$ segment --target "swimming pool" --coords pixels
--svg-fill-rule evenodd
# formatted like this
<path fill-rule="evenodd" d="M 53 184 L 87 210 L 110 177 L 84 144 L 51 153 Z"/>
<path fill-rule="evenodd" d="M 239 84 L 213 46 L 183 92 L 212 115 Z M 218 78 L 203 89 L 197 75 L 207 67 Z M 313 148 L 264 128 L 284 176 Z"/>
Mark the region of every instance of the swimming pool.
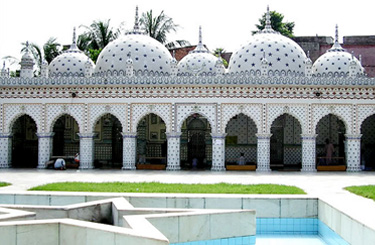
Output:
<path fill-rule="evenodd" d="M 317 218 L 257 218 L 257 236 L 240 237 L 203 241 L 199 241 L 183 243 L 176 243 L 173 245 L 252 245 L 254 244 L 259 245 L 270 245 L 274 244 L 281 245 L 295 245 L 299 244 L 310 245 L 350 245 L 347 242 Z"/>

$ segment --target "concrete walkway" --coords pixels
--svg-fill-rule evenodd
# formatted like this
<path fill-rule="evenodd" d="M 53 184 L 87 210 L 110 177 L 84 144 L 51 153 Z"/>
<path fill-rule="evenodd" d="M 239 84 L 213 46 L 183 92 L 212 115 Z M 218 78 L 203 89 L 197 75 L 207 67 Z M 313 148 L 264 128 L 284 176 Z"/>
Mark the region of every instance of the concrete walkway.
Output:
<path fill-rule="evenodd" d="M 154 181 L 168 183 L 217 183 L 221 182 L 247 184 L 267 183 L 293 185 L 301 188 L 311 196 L 315 196 L 331 204 L 371 228 L 375 230 L 375 202 L 369 199 L 363 198 L 343 190 L 343 187 L 357 185 L 375 185 L 375 172 L 361 172 L 357 173 L 337 172 L 319 172 L 313 173 L 291 172 L 272 172 L 268 173 L 250 172 L 238 172 L 184 171 L 171 172 L 167 171 L 149 171 L 143 170 L 133 171 L 111 170 L 67 170 L 63 171 L 57 170 L 19 169 L 2 169 L 0 172 L 0 181 L 12 183 L 12 186 L 0 188 L 0 193 L 9 193 L 22 192 L 32 187 L 48 183 L 70 181 L 97 182 L 110 182 L 114 181 L 129 182 L 141 182 L 145 181 L 150 182 Z"/>

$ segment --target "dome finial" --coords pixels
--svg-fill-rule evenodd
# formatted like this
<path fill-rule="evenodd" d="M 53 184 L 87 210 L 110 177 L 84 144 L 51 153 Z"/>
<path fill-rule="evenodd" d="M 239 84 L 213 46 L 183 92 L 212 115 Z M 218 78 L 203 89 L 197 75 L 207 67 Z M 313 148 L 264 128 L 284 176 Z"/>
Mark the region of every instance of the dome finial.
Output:
<path fill-rule="evenodd" d="M 335 38 L 333 46 L 332 45 L 331 49 L 327 50 L 327 52 L 342 52 L 346 50 L 342 48 L 339 42 L 338 27 L 337 23 L 336 25 L 335 30 Z"/>
<path fill-rule="evenodd" d="M 307 54 L 307 58 L 310 59 L 310 51 L 308 49 Z"/>
<path fill-rule="evenodd" d="M 271 18 L 269 9 L 269 5 L 267 5 L 266 20 L 266 24 L 265 29 L 272 29 L 271 24 Z"/>
<path fill-rule="evenodd" d="M 267 6 L 267 10 L 266 14 L 265 18 L 266 16 L 265 26 L 263 30 L 259 31 L 259 33 L 275 33 L 277 34 L 278 32 L 274 30 L 273 31 L 271 19 L 271 15 L 268 4 Z"/>
<path fill-rule="evenodd" d="M 135 21 L 134 28 L 134 32 L 139 32 L 139 20 L 138 9 L 138 5 L 136 6 Z"/>
<path fill-rule="evenodd" d="M 202 37 L 202 29 L 200 25 L 199 27 L 199 40 L 197 45 L 195 49 L 189 52 L 194 53 L 208 53 L 208 50 L 203 46 Z"/>
<path fill-rule="evenodd" d="M 74 44 L 75 46 L 76 42 L 76 29 L 74 26 L 73 31 L 73 37 L 72 44 Z"/>

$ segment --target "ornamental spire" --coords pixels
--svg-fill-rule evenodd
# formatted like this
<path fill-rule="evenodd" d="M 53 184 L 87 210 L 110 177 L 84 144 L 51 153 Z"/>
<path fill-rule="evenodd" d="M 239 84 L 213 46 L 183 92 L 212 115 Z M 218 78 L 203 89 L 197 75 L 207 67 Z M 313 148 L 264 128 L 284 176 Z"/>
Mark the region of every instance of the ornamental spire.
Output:
<path fill-rule="evenodd" d="M 271 16 L 269 8 L 269 7 L 267 4 L 267 8 L 266 17 L 265 26 L 263 30 L 258 33 L 280 33 L 274 30 L 273 29 L 271 24 L 272 24 L 271 20 Z"/>
<path fill-rule="evenodd" d="M 76 29 L 74 26 L 73 30 L 72 43 L 70 47 L 71 50 L 76 49 L 78 49 L 76 43 Z"/>
<path fill-rule="evenodd" d="M 134 32 L 139 32 L 139 19 L 138 10 L 138 6 L 136 6 L 135 21 L 134 28 Z"/>
<path fill-rule="evenodd" d="M 271 24 L 271 20 L 269 8 L 269 5 L 267 5 L 266 20 L 266 24 L 265 28 L 268 29 L 272 29 Z"/>
<path fill-rule="evenodd" d="M 209 51 L 203 46 L 202 37 L 202 29 L 200 25 L 199 28 L 199 39 L 198 43 L 196 47 L 193 51 L 190 52 L 192 53 L 206 53 Z"/>
<path fill-rule="evenodd" d="M 342 48 L 339 42 L 338 27 L 337 23 L 336 25 L 335 30 L 335 38 L 333 46 L 332 45 L 331 49 L 327 50 L 327 52 L 342 52 L 346 50 Z"/>

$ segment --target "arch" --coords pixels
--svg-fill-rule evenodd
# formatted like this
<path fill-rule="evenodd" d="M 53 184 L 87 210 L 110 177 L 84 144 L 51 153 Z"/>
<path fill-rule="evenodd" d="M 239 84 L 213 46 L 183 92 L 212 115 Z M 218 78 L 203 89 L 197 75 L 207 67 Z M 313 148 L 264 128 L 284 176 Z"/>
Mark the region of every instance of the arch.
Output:
<path fill-rule="evenodd" d="M 302 133 L 305 133 L 306 130 L 304 129 L 307 127 L 305 127 L 303 122 L 297 115 L 292 112 L 286 112 L 282 111 L 282 112 L 277 113 L 272 117 L 270 119 L 267 130 L 269 130 L 266 132 L 270 133 L 271 131 L 271 127 L 272 125 L 277 119 L 285 114 L 286 115 L 288 115 L 292 117 L 298 121 L 301 127 Z"/>
<path fill-rule="evenodd" d="M 171 131 L 171 127 L 168 122 L 159 112 L 154 111 L 152 112 L 148 111 L 143 113 L 137 118 L 136 118 L 134 122 L 135 122 L 133 126 L 132 124 L 132 130 L 133 132 L 136 131 L 137 128 L 140 121 L 145 117 L 150 114 L 154 114 L 161 118 L 165 124 L 167 132 L 169 132 Z"/>
<path fill-rule="evenodd" d="M 69 115 L 70 116 L 74 119 L 78 126 L 79 132 L 81 132 L 81 130 L 83 127 L 79 124 L 79 120 L 77 120 L 77 118 L 73 115 L 70 113 L 66 112 L 62 112 L 62 113 L 57 114 L 53 119 L 51 122 L 51 124 L 46 127 L 49 128 L 49 132 L 52 132 L 55 124 L 58 119 L 65 115 Z"/>
<path fill-rule="evenodd" d="M 360 122 L 359 120 L 358 125 L 360 125 L 360 131 L 361 131 L 363 124 L 366 120 L 374 116 L 375 116 L 375 113 L 367 115 L 367 117 L 364 117 Z"/>
<path fill-rule="evenodd" d="M 314 132 L 312 133 L 315 134 L 316 132 L 316 128 L 321 120 L 325 117 L 329 115 L 332 115 L 337 117 L 338 118 L 344 123 L 345 129 L 345 130 L 348 134 L 350 132 L 348 132 L 350 128 L 348 125 L 348 124 L 344 118 L 338 114 L 333 112 L 328 112 L 323 114 L 316 120 L 316 121 L 312 128 Z"/>
<path fill-rule="evenodd" d="M 180 157 L 181 167 L 184 169 L 210 169 L 212 165 L 212 137 L 210 133 L 212 131 L 211 124 L 207 118 L 200 113 L 191 113 L 183 122 L 180 129 L 181 133 L 180 142 Z"/>
<path fill-rule="evenodd" d="M 302 165 L 302 139 L 301 141 L 302 127 L 301 122 L 294 116 L 289 113 L 283 113 L 273 120 L 270 126 L 270 132 L 272 135 L 270 139 L 270 165 L 272 169 L 301 169 Z"/>
<path fill-rule="evenodd" d="M 122 133 L 124 130 L 120 120 L 116 116 L 109 112 L 100 114 L 101 116 L 97 118 L 97 120 L 93 121 L 92 132 L 96 133 L 93 140 L 94 158 L 94 168 L 119 168 L 122 166 L 123 158 L 123 138 Z"/>
<path fill-rule="evenodd" d="M 209 123 L 210 124 L 211 132 L 212 133 L 214 133 L 213 129 L 214 131 L 213 125 L 215 125 L 212 121 L 212 119 L 206 115 L 204 114 L 206 113 L 196 112 L 198 113 L 194 112 L 191 112 L 189 113 L 183 117 L 181 121 L 178 123 L 177 128 L 178 132 L 181 132 L 182 124 L 191 116 L 195 115 L 195 114 L 203 116 Z"/>
<path fill-rule="evenodd" d="M 53 139 L 52 156 L 73 156 L 77 153 L 79 153 L 79 147 L 80 141 L 76 133 L 76 132 L 80 133 L 78 121 L 71 115 L 67 113 L 62 113 L 58 118 L 54 118 L 51 128 L 50 132 L 54 132 Z"/>
<path fill-rule="evenodd" d="M 260 133 L 260 127 L 257 123 L 255 119 L 250 115 L 246 113 L 242 112 L 233 112 L 231 117 L 228 117 L 228 119 L 222 123 L 224 131 L 225 131 L 226 128 L 231 119 L 233 119 L 235 117 L 241 115 L 239 114 L 244 114 L 242 115 L 246 116 L 251 119 L 254 123 L 255 124 L 257 133 Z"/>
<path fill-rule="evenodd" d="M 333 113 L 329 113 L 319 119 L 315 127 L 315 131 L 317 135 L 316 140 L 316 152 L 318 159 L 317 165 L 324 164 L 332 164 L 332 163 L 341 165 L 345 164 L 345 134 L 348 134 L 347 129 L 344 120 L 338 116 Z M 329 154 L 329 160 L 328 155 L 326 144 L 327 139 L 334 145 L 333 154 Z"/>
<path fill-rule="evenodd" d="M 225 160 L 226 164 L 233 165 L 243 165 L 248 164 L 255 165 L 257 158 L 257 139 L 256 134 L 258 133 L 258 129 L 255 121 L 244 113 L 238 113 L 233 117 L 229 120 L 225 127 L 226 138 L 225 139 Z"/>
<path fill-rule="evenodd" d="M 137 144 L 136 149 L 136 162 L 139 164 L 159 164 L 165 165 L 167 162 L 167 154 L 168 144 L 166 134 L 166 124 L 162 118 L 155 113 L 148 113 L 139 120 L 137 126 L 136 130 L 137 134 L 136 143 Z"/>
<path fill-rule="evenodd" d="M 125 128 L 121 120 L 114 114 L 110 112 L 103 112 L 99 114 L 95 117 L 95 119 L 90 123 L 92 123 L 91 126 L 91 132 L 94 132 L 95 130 L 96 125 L 99 120 L 104 116 L 106 115 L 110 115 L 116 118 L 120 123 L 122 127 L 123 131 L 124 131 Z"/>
<path fill-rule="evenodd" d="M 21 117 L 25 115 L 31 117 L 34 121 L 36 125 L 37 129 L 36 132 L 41 132 L 39 131 L 41 127 L 38 124 L 38 120 L 35 119 L 31 114 L 25 113 L 19 113 L 15 115 L 9 122 L 8 129 L 7 127 L 8 131 L 8 132 L 12 132 L 12 128 L 13 128 L 15 122 Z"/>
<path fill-rule="evenodd" d="M 11 131 L 13 135 L 12 142 L 12 163 L 13 167 L 20 167 L 35 168 L 38 164 L 38 153 L 39 144 L 38 146 L 37 128 L 37 124 L 34 118 L 27 114 L 22 114 L 24 115 L 18 117 L 12 124 Z"/>
<path fill-rule="evenodd" d="M 375 114 L 373 114 L 364 119 L 362 123 L 361 122 L 360 133 L 362 134 L 361 141 L 361 166 L 362 164 L 364 170 L 374 170 L 375 168 L 375 163 L 373 160 L 375 157 Z"/>

